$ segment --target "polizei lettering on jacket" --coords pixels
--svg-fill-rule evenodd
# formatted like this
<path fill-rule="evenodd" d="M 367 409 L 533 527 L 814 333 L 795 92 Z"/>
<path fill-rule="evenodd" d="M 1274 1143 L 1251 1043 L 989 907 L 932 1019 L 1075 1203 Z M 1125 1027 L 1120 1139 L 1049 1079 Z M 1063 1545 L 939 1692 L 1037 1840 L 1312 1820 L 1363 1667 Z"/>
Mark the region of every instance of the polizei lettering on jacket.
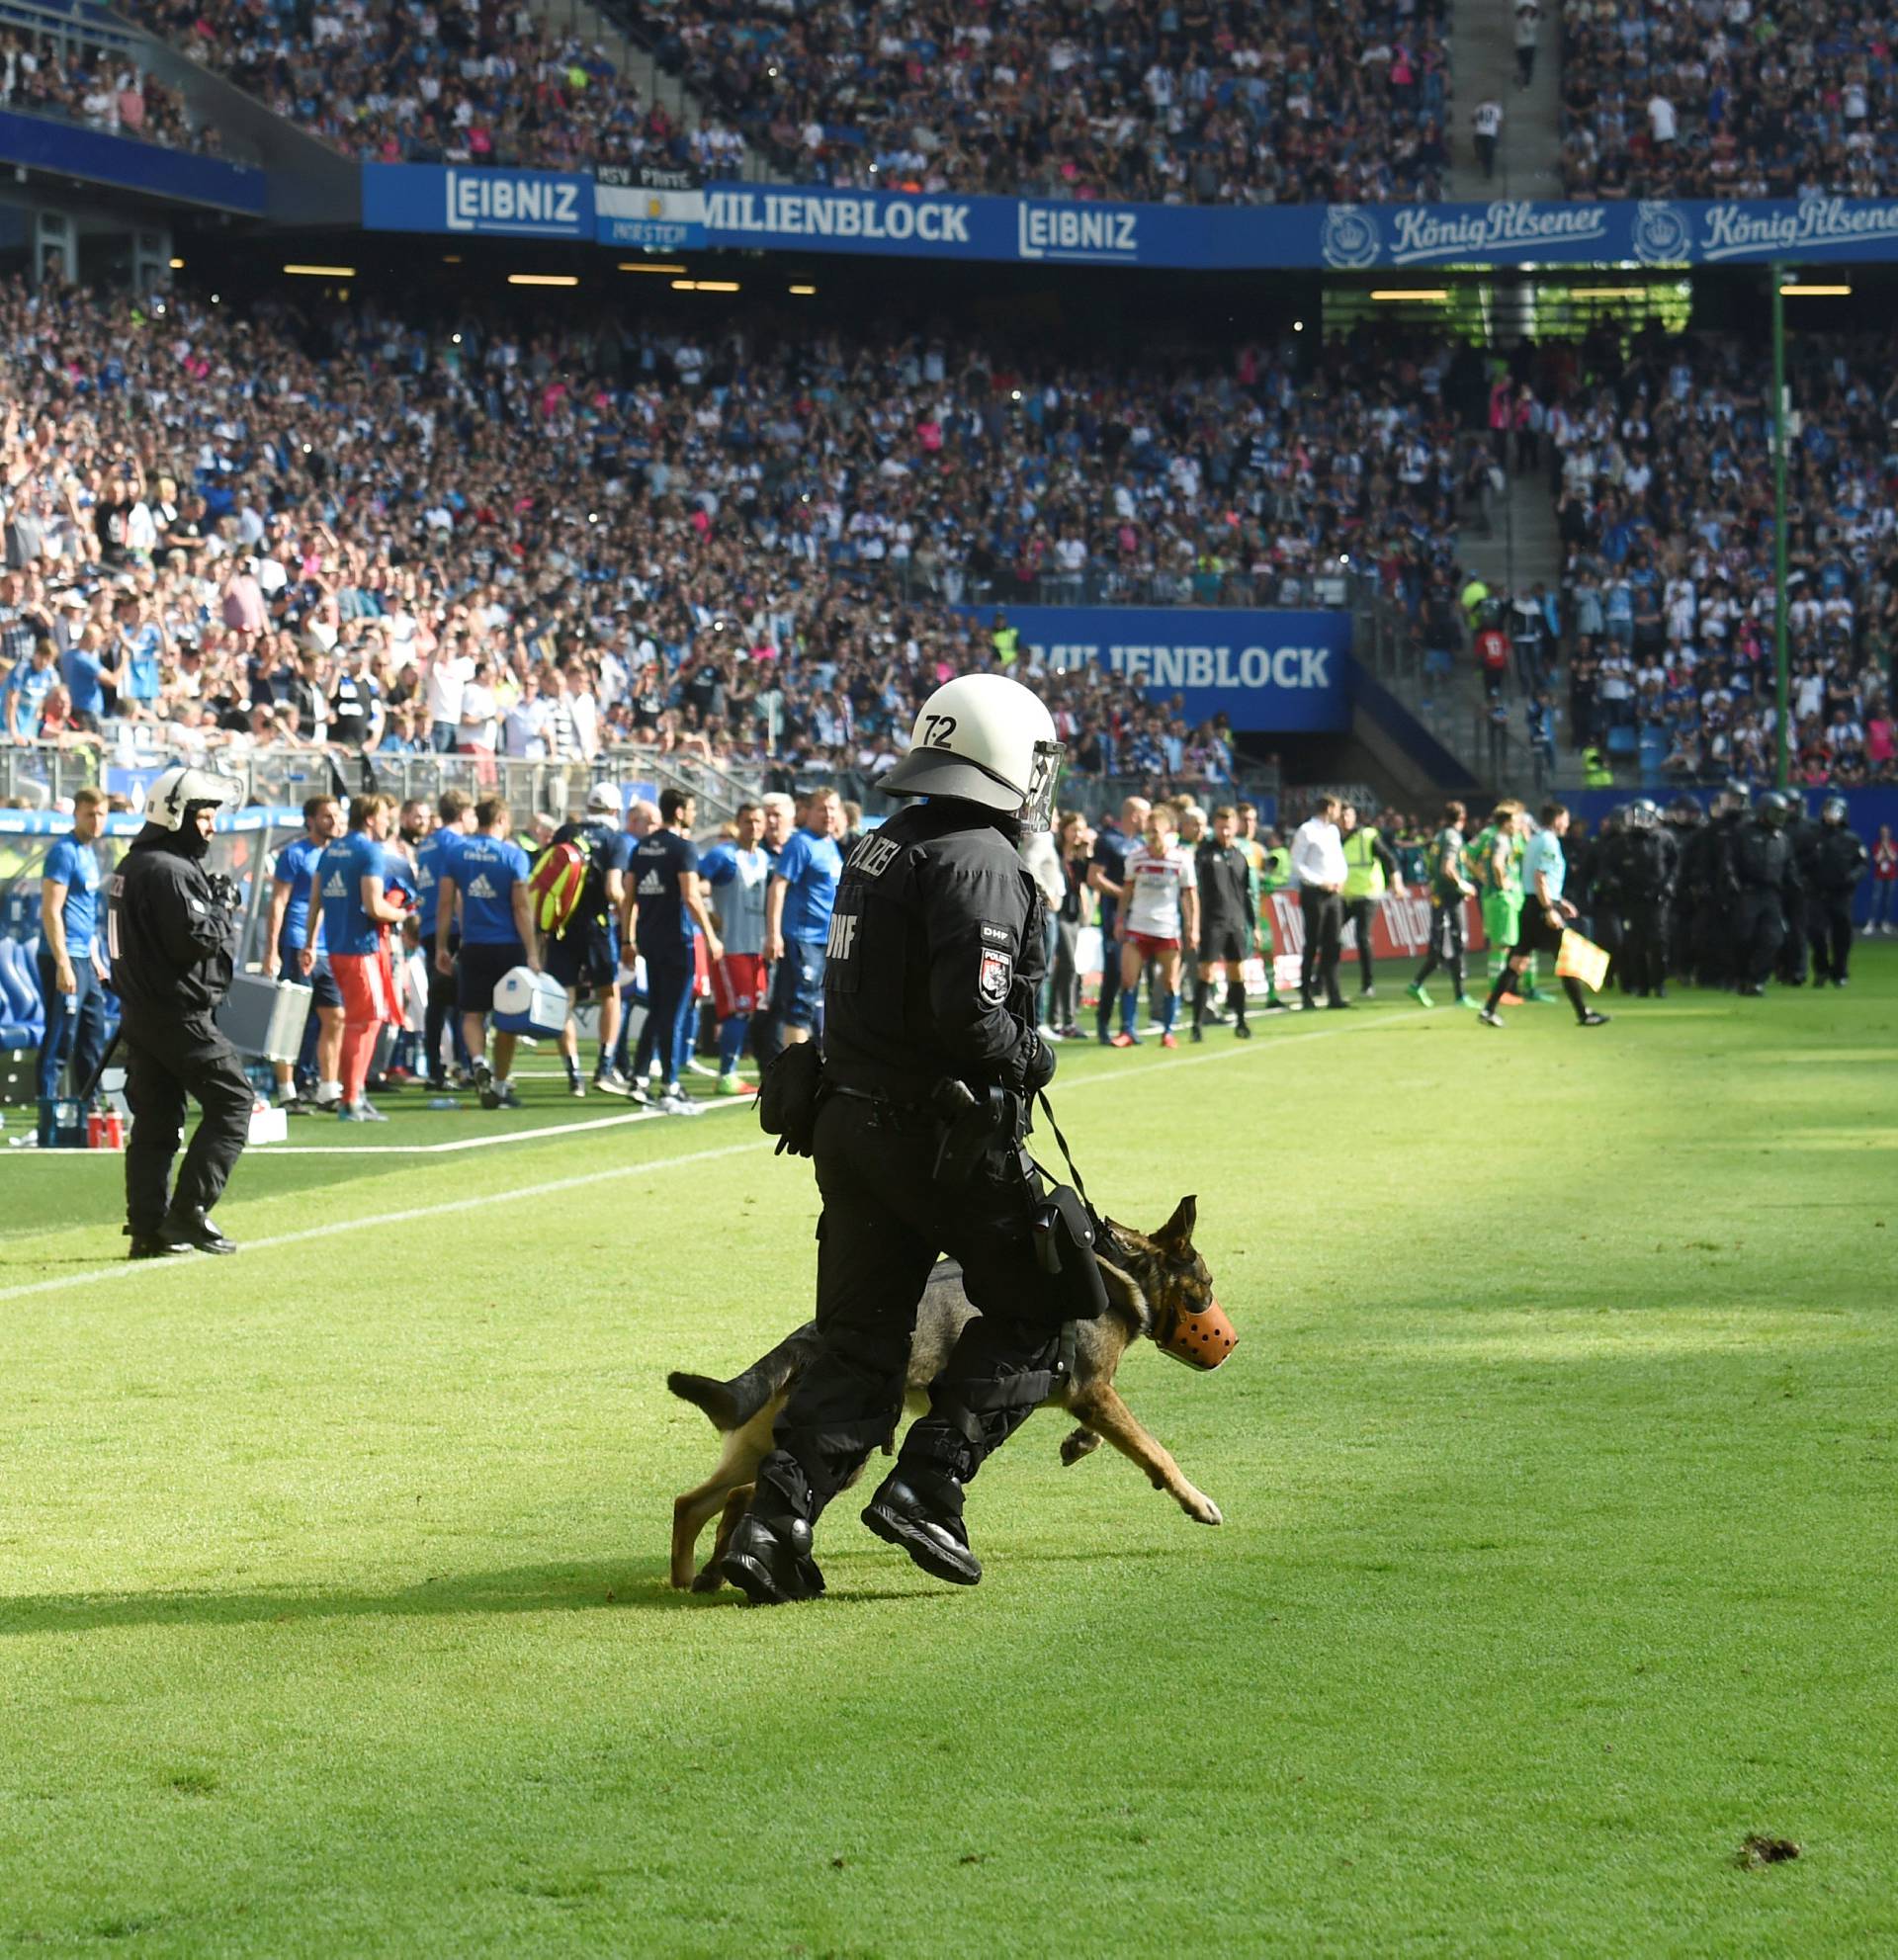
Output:
<path fill-rule="evenodd" d="M 706 220 L 709 231 L 879 241 L 917 241 L 942 244 L 970 244 L 969 205 L 902 196 L 827 196 L 802 193 L 713 192 L 706 196 Z"/>

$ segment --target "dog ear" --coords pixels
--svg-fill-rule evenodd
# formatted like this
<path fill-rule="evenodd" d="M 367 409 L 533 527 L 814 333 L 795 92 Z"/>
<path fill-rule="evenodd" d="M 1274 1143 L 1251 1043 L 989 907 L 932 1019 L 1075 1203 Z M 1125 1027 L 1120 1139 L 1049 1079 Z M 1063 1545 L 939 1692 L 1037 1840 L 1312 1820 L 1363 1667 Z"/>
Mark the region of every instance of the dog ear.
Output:
<path fill-rule="evenodd" d="M 1155 1235 L 1156 1240 L 1172 1251 L 1183 1252 L 1189 1248 L 1196 1222 L 1196 1197 L 1189 1195 L 1181 1200 L 1171 1217 Z"/>

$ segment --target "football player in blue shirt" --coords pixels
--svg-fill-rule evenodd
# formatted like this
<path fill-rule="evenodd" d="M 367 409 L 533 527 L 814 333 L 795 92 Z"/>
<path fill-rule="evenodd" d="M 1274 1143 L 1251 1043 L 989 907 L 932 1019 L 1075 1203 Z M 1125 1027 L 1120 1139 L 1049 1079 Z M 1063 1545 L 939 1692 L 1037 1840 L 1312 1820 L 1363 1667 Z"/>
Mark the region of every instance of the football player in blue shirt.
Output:
<path fill-rule="evenodd" d="M 445 975 L 458 971 L 448 943 L 459 916 L 461 939 L 457 998 L 483 1109 L 522 1107 L 510 1077 L 517 1036 L 496 1030 L 491 1068 L 485 1059 L 486 1022 L 497 983 L 517 966 L 540 972 L 528 884 L 529 866 L 525 851 L 508 837 L 511 813 L 504 799 L 489 795 L 474 806 L 475 831 L 462 839 L 438 881 L 436 970 Z"/>
<path fill-rule="evenodd" d="M 280 1104 L 294 1115 L 340 1108 L 340 1059 L 344 1020 L 342 996 L 326 960 L 316 948 L 321 926 L 321 907 L 310 907 L 314 864 L 342 824 L 336 799 L 322 794 L 303 803 L 304 834 L 279 850 L 273 870 L 273 891 L 262 966 L 263 974 L 311 988 L 313 998 L 298 1069 L 315 1068 L 316 1092 L 307 1101 L 296 1092 L 292 1064 L 274 1064 Z"/>
<path fill-rule="evenodd" d="M 106 792 L 89 786 L 74 794 L 73 829 L 53 844 L 43 863 L 41 890 L 41 945 L 37 961 L 44 1010 L 44 1033 L 38 1059 L 37 1093 L 42 1102 L 56 1096 L 59 1072 L 70 1044 L 73 1093 L 87 1093 L 97 1073 L 105 1049 L 104 959 L 99 930 L 98 894 L 102 878 L 96 846 L 106 815 Z"/>
<path fill-rule="evenodd" d="M 786 1046 L 811 1040 L 820 1021 L 827 939 L 842 859 L 838 839 L 842 831 L 841 809 L 833 789 L 813 790 L 805 802 L 800 828 L 791 835 L 774 867 L 767 896 L 766 957 L 775 963 L 772 1003 L 780 1041 Z"/>
<path fill-rule="evenodd" d="M 460 949 L 459 933 L 451 929 L 448 940 L 450 966 L 444 973 L 433 958 L 437 938 L 439 887 L 444 876 L 451 875 L 455 854 L 474 824 L 473 802 L 464 792 L 452 789 L 443 793 L 437 804 L 438 826 L 416 848 L 417 915 L 422 944 L 429 954 L 429 983 L 423 1034 L 424 1069 L 429 1087 L 438 1091 L 448 1088 L 442 1045 L 445 1028 L 451 1033 L 459 1066 L 466 1076 L 473 1072 L 460 1017 L 455 1014 L 457 987 L 454 960 Z"/>
<path fill-rule="evenodd" d="M 342 1120 L 387 1121 L 366 1099 L 367 1076 L 382 1025 L 399 1020 L 393 996 L 392 976 L 385 945 L 385 927 L 402 918 L 407 907 L 390 896 L 385 847 L 393 809 L 389 798 L 372 794 L 352 800 L 348 833 L 327 845 L 316 863 L 315 879 L 323 915 L 324 937 L 332 972 L 345 1004 L 345 1026 L 341 1053 Z"/>
<path fill-rule="evenodd" d="M 719 1021 L 720 1071 L 716 1093 L 727 1096 L 749 1093 L 750 1085 L 740 1080 L 737 1072 L 752 1017 L 764 1009 L 767 996 L 767 969 L 763 953 L 771 860 L 760 842 L 765 814 L 760 805 L 746 802 L 736 810 L 736 838 L 719 843 L 701 857 L 700 875 L 708 887 L 723 944 L 723 958 L 711 967 L 712 994 Z"/>

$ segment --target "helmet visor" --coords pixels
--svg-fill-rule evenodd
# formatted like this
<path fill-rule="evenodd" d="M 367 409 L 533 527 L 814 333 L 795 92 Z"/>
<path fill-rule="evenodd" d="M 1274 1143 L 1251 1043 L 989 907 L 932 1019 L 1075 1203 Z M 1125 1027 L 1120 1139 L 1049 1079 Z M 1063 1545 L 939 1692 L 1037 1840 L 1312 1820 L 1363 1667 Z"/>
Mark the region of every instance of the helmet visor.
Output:
<path fill-rule="evenodd" d="M 1024 795 L 1020 815 L 1021 826 L 1028 832 L 1046 830 L 1052 826 L 1055 797 L 1065 753 L 1065 745 L 1058 741 L 1036 741 L 1034 746 L 1029 779 Z"/>

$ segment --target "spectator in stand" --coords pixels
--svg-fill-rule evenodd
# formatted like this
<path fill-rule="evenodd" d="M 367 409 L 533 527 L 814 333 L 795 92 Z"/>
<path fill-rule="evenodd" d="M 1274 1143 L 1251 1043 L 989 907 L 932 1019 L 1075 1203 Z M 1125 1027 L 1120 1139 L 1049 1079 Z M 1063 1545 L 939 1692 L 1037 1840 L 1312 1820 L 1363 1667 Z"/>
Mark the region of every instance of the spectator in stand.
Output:
<path fill-rule="evenodd" d="M 1870 852 L 1871 895 L 1866 933 L 1888 935 L 1898 930 L 1898 846 L 1890 824 L 1880 823 Z"/>
<path fill-rule="evenodd" d="M 800 811 L 800 826 L 787 842 L 773 870 L 767 896 L 765 954 L 774 967 L 771 1004 L 778 1038 L 783 1045 L 801 1044 L 820 1032 L 827 937 L 842 860 L 837 840 L 841 830 L 841 810 L 834 791 L 822 787 L 808 794 Z"/>
<path fill-rule="evenodd" d="M 31 654 L 8 675 L 5 685 L 5 717 L 7 735 L 14 743 L 25 743 L 38 737 L 46 700 L 58 681 L 55 643 L 49 635 L 42 635 L 33 640 Z"/>
<path fill-rule="evenodd" d="M 72 1093 L 90 1095 L 104 1056 L 106 1025 L 103 985 L 109 977 L 98 913 L 98 894 L 102 879 L 96 843 L 107 815 L 105 792 L 86 786 L 73 796 L 73 828 L 53 844 L 44 861 L 41 885 L 41 943 L 36 961 L 45 1021 L 37 1065 L 36 1090 L 42 1103 L 56 1097 L 61 1068 L 70 1058 Z"/>
<path fill-rule="evenodd" d="M 1486 182 L 1493 181 L 1499 143 L 1505 120 L 1505 111 L 1500 101 L 1492 96 L 1481 101 L 1472 112 L 1471 122 L 1474 146 Z"/>
<path fill-rule="evenodd" d="M 342 1092 L 339 1119 L 357 1122 L 388 1120 L 369 1100 L 365 1088 L 382 1026 L 400 1023 L 387 945 L 387 927 L 404 918 L 407 907 L 389 895 L 385 844 L 390 828 L 391 800 L 372 793 L 351 800 L 347 833 L 327 843 L 314 867 L 329 964 L 343 1001 L 344 1023 L 340 1063 Z"/>
<path fill-rule="evenodd" d="M 304 834 L 279 850 L 272 872 L 272 895 L 261 965 L 263 974 L 310 988 L 312 996 L 300 1066 L 314 1073 L 308 1097 L 298 1088 L 292 1063 L 273 1063 L 280 1105 L 294 1116 L 335 1111 L 342 1093 L 340 1076 L 345 1015 L 343 999 L 326 957 L 319 948 L 323 919 L 321 903 L 313 897 L 316 863 L 341 826 L 341 812 L 334 798 L 319 794 L 302 803 Z"/>
<path fill-rule="evenodd" d="M 692 831 L 697 812 L 693 798 L 675 788 L 662 791 L 658 804 L 659 823 L 641 840 L 631 860 L 630 876 L 636 944 L 647 969 L 647 1016 L 637 1047 L 633 1072 L 635 1083 L 646 1082 L 648 1060 L 657 1064 L 661 1087 L 657 1107 L 669 1114 L 697 1115 L 702 1107 L 688 1094 L 683 1081 L 692 1047 L 696 935 L 703 932 L 708 962 L 716 966 L 724 950 L 705 897 Z"/>
<path fill-rule="evenodd" d="M 766 815 L 760 803 L 741 803 L 735 813 L 734 834 L 701 855 L 700 871 L 724 956 L 711 967 L 712 997 L 718 1022 L 719 1069 L 716 1093 L 724 1097 L 750 1093 L 753 1085 L 740 1078 L 739 1069 L 752 1020 L 766 1010 L 769 977 L 764 955 L 767 900 L 772 861 L 761 843 Z"/>
<path fill-rule="evenodd" d="M 501 1029 L 494 1032 L 492 1065 L 487 1061 L 487 1020 L 497 983 L 517 966 L 540 972 L 527 879 L 530 871 L 525 851 L 510 839 L 511 816 L 505 799 L 489 795 L 474 806 L 475 830 L 449 847 L 438 874 L 436 968 L 443 975 L 455 973 L 464 1035 L 483 1109 L 518 1109 L 522 1104 L 510 1077 L 518 1037 Z M 459 923 L 459 959 L 449 948 Z"/>
<path fill-rule="evenodd" d="M 577 1029 L 574 1014 L 582 991 L 591 992 L 598 1009 L 599 1050 L 593 1081 L 595 1090 L 646 1102 L 645 1088 L 622 1075 L 615 1064 L 621 1009 L 618 977 L 621 959 L 618 922 L 628 902 L 627 878 L 634 847 L 623 826 L 621 794 L 614 785 L 602 783 L 590 790 L 582 818 L 557 827 L 550 842 L 556 846 L 570 844 L 585 858 L 584 880 L 573 911 L 545 947 L 545 970 L 568 991 L 568 1014 L 559 1042 L 570 1095 L 577 1099 L 585 1094 L 578 1059 Z"/>

